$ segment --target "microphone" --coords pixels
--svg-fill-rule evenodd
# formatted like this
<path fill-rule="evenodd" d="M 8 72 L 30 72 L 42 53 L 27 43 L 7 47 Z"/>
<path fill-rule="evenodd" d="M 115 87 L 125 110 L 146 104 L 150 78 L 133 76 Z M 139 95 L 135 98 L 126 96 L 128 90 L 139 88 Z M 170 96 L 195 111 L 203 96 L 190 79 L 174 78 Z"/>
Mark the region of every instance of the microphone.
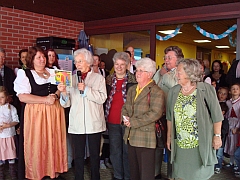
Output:
<path fill-rule="evenodd" d="M 82 71 L 77 71 L 78 82 L 81 83 L 82 83 L 81 72 Z M 80 91 L 80 95 L 81 94 L 85 93 L 81 90 L 78 90 Z"/>

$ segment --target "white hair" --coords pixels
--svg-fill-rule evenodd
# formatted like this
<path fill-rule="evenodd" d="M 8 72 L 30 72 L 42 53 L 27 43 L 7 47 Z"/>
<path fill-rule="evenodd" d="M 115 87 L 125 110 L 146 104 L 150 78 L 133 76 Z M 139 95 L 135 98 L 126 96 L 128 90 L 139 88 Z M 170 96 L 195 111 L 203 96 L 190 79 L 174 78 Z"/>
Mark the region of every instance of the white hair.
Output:
<path fill-rule="evenodd" d="M 135 65 L 137 69 L 138 68 L 140 67 L 147 71 L 152 73 L 152 77 L 155 73 L 156 71 L 156 62 L 149 58 L 143 58 L 139 60 L 138 60 Z"/>
<path fill-rule="evenodd" d="M 84 48 L 83 48 L 76 50 L 73 55 L 74 57 L 74 61 L 77 55 L 78 56 L 80 54 L 84 55 L 86 62 L 91 65 L 93 64 L 93 57 L 91 53 L 91 52 Z"/>

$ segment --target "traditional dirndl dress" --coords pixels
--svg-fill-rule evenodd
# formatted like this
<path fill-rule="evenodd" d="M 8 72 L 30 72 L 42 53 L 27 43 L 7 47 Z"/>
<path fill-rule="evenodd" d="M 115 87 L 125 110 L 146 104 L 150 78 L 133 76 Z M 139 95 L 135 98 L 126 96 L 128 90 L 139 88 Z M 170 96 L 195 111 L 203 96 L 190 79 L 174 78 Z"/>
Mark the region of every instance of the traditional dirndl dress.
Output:
<path fill-rule="evenodd" d="M 51 178 L 55 178 L 55 173 L 62 173 L 67 171 L 67 157 L 66 134 L 66 130 L 64 110 L 61 106 L 58 99 L 53 105 L 41 104 L 27 104 L 24 106 L 23 115 L 21 122 L 21 130 L 24 136 L 20 140 L 20 145 L 24 146 L 20 150 L 20 157 L 22 154 L 24 158 L 24 162 L 21 162 L 21 157 L 19 168 L 20 172 L 19 179 L 22 179 L 24 175 L 23 174 L 24 168 L 20 167 L 25 164 L 25 178 L 30 179 L 41 179 L 45 176 L 50 176 Z M 31 94 L 41 96 L 47 96 L 48 94 L 55 93 L 58 87 L 49 83 L 45 84 L 39 85 L 35 82 L 34 78 L 30 70 L 25 70 L 26 76 L 28 77 L 31 88 Z"/>

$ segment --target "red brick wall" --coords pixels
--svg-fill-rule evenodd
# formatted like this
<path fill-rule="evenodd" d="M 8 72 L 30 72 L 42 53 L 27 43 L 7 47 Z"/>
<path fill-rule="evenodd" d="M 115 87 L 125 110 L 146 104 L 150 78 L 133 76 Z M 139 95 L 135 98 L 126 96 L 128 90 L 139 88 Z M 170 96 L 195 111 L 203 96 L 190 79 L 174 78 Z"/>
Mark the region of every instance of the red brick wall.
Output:
<path fill-rule="evenodd" d="M 36 37 L 43 37 L 54 36 L 58 37 L 75 39 L 77 41 L 78 34 L 84 27 L 83 22 L 79 22 L 60 18 L 39 14 L 21 10 L 2 7 L 0 7 L 0 46 L 6 50 L 6 59 L 5 61 L 7 66 L 13 68 L 18 66 L 18 54 L 19 50 L 33 46 L 36 42 Z"/>

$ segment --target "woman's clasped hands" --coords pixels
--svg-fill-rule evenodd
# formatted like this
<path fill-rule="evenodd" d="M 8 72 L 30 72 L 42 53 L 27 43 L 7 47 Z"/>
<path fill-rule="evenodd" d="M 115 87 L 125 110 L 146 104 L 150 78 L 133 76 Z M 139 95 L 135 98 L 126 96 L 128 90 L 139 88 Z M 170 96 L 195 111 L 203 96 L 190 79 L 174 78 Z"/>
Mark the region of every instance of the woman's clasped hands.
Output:
<path fill-rule="evenodd" d="M 49 94 L 47 97 L 46 95 L 45 104 L 51 105 L 54 104 L 54 103 L 56 99 L 56 98 L 55 94 Z"/>

